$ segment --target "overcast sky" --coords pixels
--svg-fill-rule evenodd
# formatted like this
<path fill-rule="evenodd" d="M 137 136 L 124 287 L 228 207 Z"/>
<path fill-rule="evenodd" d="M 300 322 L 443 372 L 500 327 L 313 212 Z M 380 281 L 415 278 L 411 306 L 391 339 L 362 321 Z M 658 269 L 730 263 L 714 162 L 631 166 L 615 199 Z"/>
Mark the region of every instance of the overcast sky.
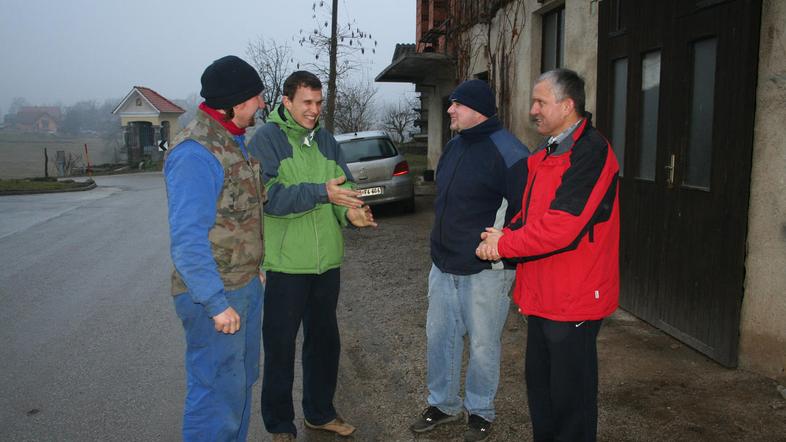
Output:
<path fill-rule="evenodd" d="M 82 100 L 96 100 L 100 103 L 109 98 L 123 98 L 135 84 L 150 87 L 170 99 L 180 99 L 199 92 L 201 72 L 213 60 L 229 53 L 247 59 L 245 53 L 248 42 L 261 36 L 299 47 L 294 40 L 300 29 L 313 30 L 312 0 L 237 0 L 226 2 L 209 0 L 0 0 L 0 112 L 6 113 L 14 97 L 24 97 L 32 105 L 69 105 Z M 390 63 L 396 43 L 415 43 L 415 2 L 411 0 L 384 1 L 378 0 L 339 0 L 339 23 L 346 23 L 351 20 L 377 40 L 376 54 L 365 53 L 365 75 L 372 79 Z M 413 89 L 413 85 L 378 83 L 382 100 L 394 100 L 397 95 Z"/>

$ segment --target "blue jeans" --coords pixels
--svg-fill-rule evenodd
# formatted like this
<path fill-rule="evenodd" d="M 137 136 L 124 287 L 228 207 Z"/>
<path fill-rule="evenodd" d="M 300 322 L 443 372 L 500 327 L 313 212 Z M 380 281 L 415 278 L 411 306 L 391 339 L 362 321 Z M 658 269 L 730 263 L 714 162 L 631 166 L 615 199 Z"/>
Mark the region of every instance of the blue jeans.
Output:
<path fill-rule="evenodd" d="M 471 414 L 478 415 L 491 422 L 495 417 L 494 400 L 499 381 L 499 371 L 501 351 L 501 334 L 508 314 L 510 299 L 508 295 L 515 276 L 514 270 L 486 270 L 470 275 L 455 275 L 443 272 L 433 264 L 429 277 L 429 303 L 426 323 L 428 364 L 427 382 L 429 391 L 428 403 L 451 415 L 461 413 L 460 381 L 464 334 L 469 336 L 469 358 L 466 376 L 464 408 Z"/>
<path fill-rule="evenodd" d="M 245 286 L 237 290 L 225 292 L 230 306 L 236 310 L 241 319 L 240 330 L 234 334 L 224 334 L 215 330 L 212 318 L 208 316 L 201 304 L 195 304 L 187 293 L 173 297 L 176 311 L 183 324 L 187 346 L 185 361 L 187 388 L 184 409 L 182 435 L 184 441 L 246 441 L 252 402 L 252 387 L 259 376 L 262 306 L 264 288 L 256 276 Z"/>

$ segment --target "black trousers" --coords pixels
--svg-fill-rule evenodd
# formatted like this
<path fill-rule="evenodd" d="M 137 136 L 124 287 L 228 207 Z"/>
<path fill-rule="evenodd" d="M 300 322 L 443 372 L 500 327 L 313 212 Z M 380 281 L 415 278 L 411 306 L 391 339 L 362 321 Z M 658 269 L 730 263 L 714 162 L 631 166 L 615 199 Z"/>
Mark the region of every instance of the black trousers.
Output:
<path fill-rule="evenodd" d="M 336 416 L 333 400 L 336 387 L 340 350 L 340 340 L 336 316 L 336 309 L 340 285 L 340 269 L 333 269 L 319 275 L 311 274 L 303 275 L 274 272 L 267 272 L 267 282 L 265 291 L 263 325 L 264 366 L 261 399 L 262 418 L 267 432 L 296 434 L 292 393 L 297 333 L 302 321 L 304 338 L 302 352 L 303 378 L 303 395 L 302 404 L 305 419 L 311 424 L 321 425 L 333 420 Z"/>
<path fill-rule="evenodd" d="M 529 407 L 535 441 L 595 441 L 597 430 L 597 409 L 598 371 L 596 339 L 603 320 L 576 322 L 560 322 L 529 315 L 527 345 L 525 360 L 525 374 Z"/>

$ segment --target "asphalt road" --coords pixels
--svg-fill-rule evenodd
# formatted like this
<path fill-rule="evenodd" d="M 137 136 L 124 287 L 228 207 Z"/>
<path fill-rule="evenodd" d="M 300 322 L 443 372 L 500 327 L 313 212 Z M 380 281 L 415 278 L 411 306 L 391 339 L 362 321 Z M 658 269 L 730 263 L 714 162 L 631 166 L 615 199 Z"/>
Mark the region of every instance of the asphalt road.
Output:
<path fill-rule="evenodd" d="M 170 268 L 164 188 L 161 173 L 97 178 L 97 190 L 65 194 L 0 197 L 0 441 L 179 441 L 184 384 L 183 359 L 183 333 L 167 292 Z M 425 404 L 425 325 L 427 276 L 430 265 L 428 234 L 433 221 L 433 196 L 418 196 L 415 214 L 374 208 L 378 229 L 350 229 L 345 232 L 346 250 L 338 312 L 343 347 L 335 405 L 340 413 L 359 428 L 353 441 L 461 441 L 465 424 L 448 425 L 418 436 L 406 429 Z M 746 371 L 725 368 L 621 310 L 605 322 L 598 339 L 600 366 L 599 441 L 786 441 L 786 398 L 777 382 Z M 523 379 L 523 358 L 527 324 L 512 306 L 502 339 L 501 379 L 496 401 L 497 417 L 489 442 L 532 440 Z M 302 375 L 297 362 L 294 399 L 300 441 L 323 442 L 346 439 L 302 428 L 299 385 Z M 259 386 L 257 382 L 249 441 L 270 441 L 259 416 Z"/>
<path fill-rule="evenodd" d="M 0 385 L 0 441 L 41 440 L 178 440 L 184 383 L 182 330 L 167 293 L 170 269 L 164 185 L 161 173 L 97 177 L 98 189 L 86 192 L 0 197 Z M 257 435 L 262 430 L 257 419 Z"/>

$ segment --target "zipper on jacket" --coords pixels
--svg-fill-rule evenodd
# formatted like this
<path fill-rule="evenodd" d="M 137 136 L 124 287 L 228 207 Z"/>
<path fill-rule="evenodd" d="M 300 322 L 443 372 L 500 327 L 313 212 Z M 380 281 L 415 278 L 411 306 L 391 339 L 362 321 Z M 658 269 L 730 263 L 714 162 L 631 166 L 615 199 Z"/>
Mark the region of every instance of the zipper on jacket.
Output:
<path fill-rule="evenodd" d="M 316 250 L 317 266 L 317 274 L 321 274 L 321 261 L 320 256 L 321 256 L 319 244 L 319 234 L 318 230 L 316 226 L 316 218 L 319 207 L 310 216 L 315 235 Z"/>
<path fill-rule="evenodd" d="M 522 217 L 522 228 L 526 223 L 528 218 L 528 214 L 530 206 L 530 202 L 532 193 L 532 189 L 534 188 L 535 178 L 536 180 L 537 171 L 533 176 L 529 189 L 526 196 L 525 207 L 524 213 Z"/>
<path fill-rule="evenodd" d="M 461 154 L 457 160 L 456 165 L 447 186 L 446 185 L 445 192 L 446 198 L 445 205 L 445 209 L 448 206 L 447 201 L 448 192 L 450 188 L 461 163 L 469 147 L 468 145 L 461 153 Z M 440 234 L 440 244 L 444 244 L 443 233 L 443 222 L 446 210 L 443 210 L 441 214 L 439 222 Z"/>
<path fill-rule="evenodd" d="M 529 190 L 526 196 L 526 205 L 524 209 L 524 214 L 522 218 L 522 227 L 526 224 L 528 218 L 528 214 L 530 206 L 530 201 L 535 182 L 537 175 L 537 169 L 533 174 L 531 183 L 529 187 Z M 542 163 L 548 158 L 550 154 L 547 148 L 546 153 L 543 158 L 538 165 L 538 169 Z"/>

